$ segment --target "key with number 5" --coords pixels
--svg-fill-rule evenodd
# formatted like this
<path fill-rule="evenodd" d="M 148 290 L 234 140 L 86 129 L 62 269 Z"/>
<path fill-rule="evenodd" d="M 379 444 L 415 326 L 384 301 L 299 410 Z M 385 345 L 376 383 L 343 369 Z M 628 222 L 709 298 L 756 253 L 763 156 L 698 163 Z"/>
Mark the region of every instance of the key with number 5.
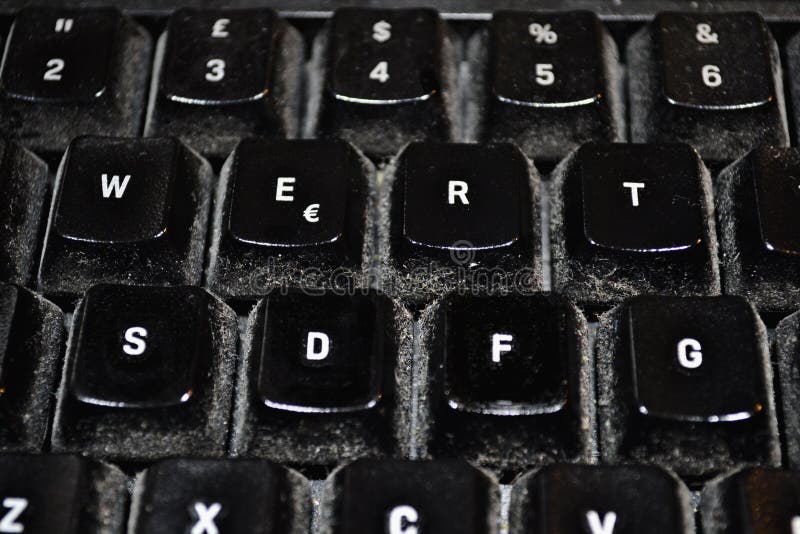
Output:
<path fill-rule="evenodd" d="M 208 157 L 217 160 L 227 157 L 241 138 L 256 135 L 278 137 L 294 137 L 296 133 L 297 106 L 299 101 L 299 77 L 303 46 L 299 33 L 270 10 L 208 10 L 180 9 L 173 14 L 157 48 L 155 94 L 152 98 L 145 130 L 146 135 L 163 136 L 176 136 Z"/>
<path fill-rule="evenodd" d="M 681 13 L 672 12 L 659 14 L 653 23 L 644 28 L 629 41 L 627 56 L 631 74 L 629 89 L 632 142 L 664 142 L 679 141 L 693 145 L 706 161 L 732 161 L 758 145 L 788 146 L 789 138 L 783 95 L 782 79 L 777 46 L 762 17 L 756 13 Z"/>

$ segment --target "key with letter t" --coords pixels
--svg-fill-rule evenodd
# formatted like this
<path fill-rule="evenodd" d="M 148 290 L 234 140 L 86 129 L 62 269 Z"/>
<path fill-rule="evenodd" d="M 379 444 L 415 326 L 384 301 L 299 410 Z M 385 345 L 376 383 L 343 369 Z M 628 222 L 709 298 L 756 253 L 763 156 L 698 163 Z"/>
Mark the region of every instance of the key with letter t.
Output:
<path fill-rule="evenodd" d="M 551 231 L 553 286 L 555 290 L 588 305 L 600 305 L 638 294 L 714 294 L 720 292 L 710 176 L 695 150 L 688 145 L 672 144 L 656 145 L 583 145 L 554 170 L 554 193 L 551 199 Z"/>
<path fill-rule="evenodd" d="M 599 439 L 604 461 L 612 463 L 627 461 L 665 465 L 683 476 L 698 479 L 708 478 L 741 463 L 775 464 L 780 460 L 766 330 L 751 305 L 739 297 L 646 297 L 631 298 L 604 318 L 597 341 L 598 375 L 606 378 L 598 381 L 598 417 Z"/>

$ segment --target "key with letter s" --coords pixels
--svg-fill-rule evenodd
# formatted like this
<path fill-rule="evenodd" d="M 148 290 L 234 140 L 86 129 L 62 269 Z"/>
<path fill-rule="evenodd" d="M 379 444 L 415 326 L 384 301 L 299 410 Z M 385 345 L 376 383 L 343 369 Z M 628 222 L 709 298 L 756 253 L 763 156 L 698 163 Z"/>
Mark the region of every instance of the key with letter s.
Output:
<path fill-rule="evenodd" d="M 597 339 L 598 428 L 602 461 L 612 463 L 624 462 L 652 463 L 668 467 L 683 477 L 707 479 L 741 463 L 776 465 L 781 462 L 766 328 L 750 304 L 738 297 L 664 297 L 646 296 L 630 299 L 604 316 Z"/>
<path fill-rule="evenodd" d="M 0 73 L 0 130 L 4 136 L 19 140 L 33 151 L 56 163 L 72 139 L 80 135 L 134 136 L 139 134 L 144 110 L 152 45 L 150 35 L 132 19 L 113 8 L 79 9 L 37 7 L 26 7 L 17 14 L 10 33 Z"/>
<path fill-rule="evenodd" d="M 145 135 L 178 137 L 204 155 L 216 161 L 226 159 L 241 138 L 257 135 L 277 137 L 293 137 L 297 135 L 300 94 L 300 72 L 303 59 L 303 45 L 300 33 L 270 9 L 232 10 L 200 10 L 185 8 L 174 12 L 158 44 L 154 88 L 145 131 Z"/>
<path fill-rule="evenodd" d="M 631 126 L 631 140 L 638 143 L 681 142 L 694 146 L 706 161 L 714 162 L 735 160 L 757 145 L 789 146 L 789 137 L 778 48 L 763 18 L 755 12 L 703 13 L 662 12 L 628 41 L 627 55 L 630 75 L 629 90 Z"/>
<path fill-rule="evenodd" d="M 88 290 L 76 308 L 64 372 L 58 395 L 57 415 L 53 426 L 52 451 L 83 452 L 96 457 L 130 461 L 147 461 L 177 455 L 221 456 L 225 452 L 238 336 L 235 313 L 223 303 L 198 287 L 140 287 L 116 285 L 96 285 Z"/>
<path fill-rule="evenodd" d="M 317 39 L 314 62 L 319 67 L 316 79 L 312 79 L 312 90 L 316 92 L 312 100 L 310 133 L 323 137 L 336 137 L 349 141 L 371 157 L 386 158 L 395 155 L 407 142 L 429 140 L 454 141 L 460 128 L 460 121 L 456 103 L 456 80 L 457 76 L 456 37 L 435 11 L 428 9 L 385 9 L 341 8 L 336 10 L 330 23 Z"/>

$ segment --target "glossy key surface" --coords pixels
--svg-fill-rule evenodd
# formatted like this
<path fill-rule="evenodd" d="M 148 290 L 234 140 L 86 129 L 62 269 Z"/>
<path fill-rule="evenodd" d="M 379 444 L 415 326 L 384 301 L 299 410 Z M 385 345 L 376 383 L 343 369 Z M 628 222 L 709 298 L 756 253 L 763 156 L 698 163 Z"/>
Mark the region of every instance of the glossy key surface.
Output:
<path fill-rule="evenodd" d="M 761 147 L 750 154 L 750 163 L 753 175 L 754 191 L 760 234 L 762 245 L 766 250 L 788 255 L 800 255 L 800 237 L 792 230 L 800 225 L 800 161 L 800 155 L 796 150 Z"/>
<path fill-rule="evenodd" d="M 85 296 L 70 383 L 71 392 L 81 403 L 116 408 L 152 408 L 173 406 L 189 402 L 200 393 L 197 386 L 208 371 L 211 350 L 205 292 L 198 288 L 152 288 L 148 290 L 102 285 L 91 288 Z"/>
<path fill-rule="evenodd" d="M 756 13 L 741 13 L 695 14 L 671 12 L 658 15 L 655 22 L 661 63 L 664 97 L 672 104 L 703 109 L 737 109 L 758 106 L 772 101 L 776 96 L 769 53 L 770 37 L 763 19 Z"/>
<path fill-rule="evenodd" d="M 633 393 L 638 410 L 642 415 L 680 421 L 730 422 L 748 419 L 761 413 L 766 402 L 764 387 L 765 379 L 759 339 L 754 328 L 754 313 L 746 302 L 736 297 L 702 298 L 674 298 L 640 297 L 630 303 L 628 309 L 628 333 L 630 341 L 630 363 L 633 375 Z"/>
<path fill-rule="evenodd" d="M 167 99 L 177 102 L 199 105 L 214 105 L 240 103 L 262 99 L 271 91 L 274 48 L 277 16 L 272 10 L 210 10 L 180 9 L 171 16 L 167 29 L 168 43 L 164 58 L 160 90 Z"/>
<path fill-rule="evenodd" d="M 526 534 L 581 534 L 588 533 L 639 534 L 687 534 L 695 532 L 688 489 L 677 478 L 654 466 L 600 466 L 556 464 L 526 476 L 516 483 L 512 495 L 512 515 L 516 517 L 513 531 Z"/>
<path fill-rule="evenodd" d="M 147 470 L 139 486 L 140 495 L 134 509 L 136 520 L 131 532 L 137 534 L 169 534 L 177 532 L 225 532 L 253 534 L 290 533 L 306 525 L 309 517 L 294 513 L 302 509 L 304 503 L 296 503 L 287 471 L 280 466 L 266 461 L 250 460 L 229 460 L 171 459 L 158 463 Z"/>
<path fill-rule="evenodd" d="M 20 99 L 47 102 L 91 102 L 103 95 L 108 86 L 113 49 L 120 18 L 119 12 L 112 8 L 87 10 L 43 8 L 27 8 L 19 12 L 13 24 L 0 75 L 0 86 L 7 96 Z"/>
<path fill-rule="evenodd" d="M 461 461 L 412 462 L 397 460 L 365 460 L 357 461 L 336 472 L 332 481 L 335 494 L 333 506 L 334 515 L 330 531 L 337 534 L 372 534 L 376 532 L 399 532 L 414 528 L 454 534 L 480 533 L 485 534 L 492 532 L 494 518 L 492 504 L 496 490 L 492 482 L 484 473 Z"/>
<path fill-rule="evenodd" d="M 582 195 L 583 231 L 586 239 L 591 245 L 615 250 L 639 252 L 665 252 L 686 250 L 699 244 L 703 238 L 703 213 L 700 201 L 702 193 L 696 152 L 687 145 L 616 145 L 584 145 L 579 153 Z"/>
<path fill-rule="evenodd" d="M 171 208 L 180 148 L 176 141 L 147 139 L 135 140 L 111 140 L 84 136 L 73 143 L 62 179 L 54 223 L 56 232 L 66 238 L 80 241 L 114 243 L 137 242 L 169 238 Z"/>

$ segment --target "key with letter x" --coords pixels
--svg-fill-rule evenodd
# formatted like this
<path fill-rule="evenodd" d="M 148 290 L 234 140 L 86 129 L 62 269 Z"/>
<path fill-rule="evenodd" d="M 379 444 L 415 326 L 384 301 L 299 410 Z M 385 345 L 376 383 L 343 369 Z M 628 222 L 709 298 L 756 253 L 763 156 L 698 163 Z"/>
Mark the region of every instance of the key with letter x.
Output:
<path fill-rule="evenodd" d="M 553 285 L 555 290 L 584 303 L 598 305 L 619 300 L 627 296 L 644 293 L 663 294 L 714 294 L 720 291 L 715 238 L 710 176 L 695 150 L 688 145 L 670 144 L 661 145 L 589 144 L 582 147 L 558 166 L 554 173 L 554 194 L 551 199 L 551 230 Z"/>

